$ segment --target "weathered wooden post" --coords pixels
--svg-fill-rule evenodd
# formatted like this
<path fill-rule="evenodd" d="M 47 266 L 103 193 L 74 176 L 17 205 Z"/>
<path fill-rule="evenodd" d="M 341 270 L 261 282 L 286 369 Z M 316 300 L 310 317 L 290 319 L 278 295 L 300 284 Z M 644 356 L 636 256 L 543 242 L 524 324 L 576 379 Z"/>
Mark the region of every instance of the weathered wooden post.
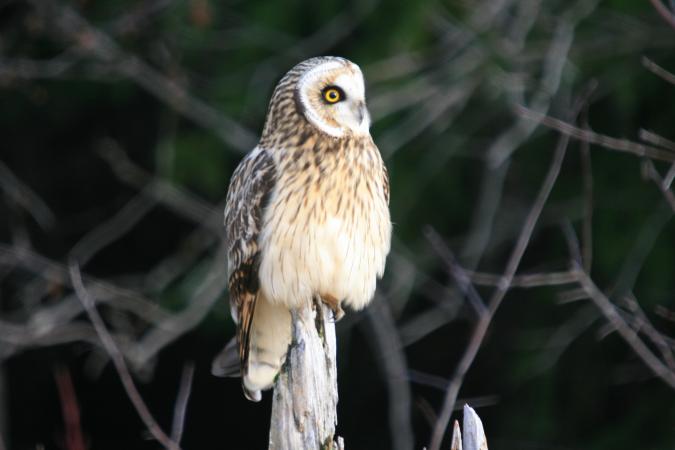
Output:
<path fill-rule="evenodd" d="M 337 422 L 336 406 L 338 401 L 335 327 L 332 311 L 320 302 L 315 301 L 309 307 L 292 311 L 292 341 L 286 361 L 275 383 L 274 389 L 269 444 L 269 450 L 326 449 L 343 449 L 342 438 L 335 438 L 335 429 Z"/>
<path fill-rule="evenodd" d="M 454 422 L 453 433 L 451 443 L 451 450 L 488 450 L 487 442 L 481 420 L 474 410 L 469 406 L 465 404 L 463 410 L 463 424 L 464 436 L 463 440 L 458 421 Z"/>

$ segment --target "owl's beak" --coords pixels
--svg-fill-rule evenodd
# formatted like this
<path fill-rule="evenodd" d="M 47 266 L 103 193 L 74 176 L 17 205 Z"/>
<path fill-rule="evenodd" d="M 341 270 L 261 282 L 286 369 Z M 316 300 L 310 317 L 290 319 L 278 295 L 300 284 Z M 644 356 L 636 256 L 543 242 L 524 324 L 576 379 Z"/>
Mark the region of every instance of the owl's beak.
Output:
<path fill-rule="evenodd" d="M 356 108 L 355 115 L 356 113 L 357 122 L 360 126 L 362 123 L 363 125 L 364 119 L 369 118 L 369 115 L 365 102 L 361 101 L 356 104 Z"/>

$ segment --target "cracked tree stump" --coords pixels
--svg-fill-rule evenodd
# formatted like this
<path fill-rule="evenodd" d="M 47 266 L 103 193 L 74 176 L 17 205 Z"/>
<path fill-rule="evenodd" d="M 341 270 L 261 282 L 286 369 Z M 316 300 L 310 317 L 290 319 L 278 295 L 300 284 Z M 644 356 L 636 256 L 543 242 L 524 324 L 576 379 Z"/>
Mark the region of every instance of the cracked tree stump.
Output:
<path fill-rule="evenodd" d="M 488 450 L 487 441 L 481 420 L 473 408 L 465 404 L 463 410 L 463 425 L 464 433 L 463 440 L 458 421 L 454 422 L 453 432 L 450 450 Z"/>
<path fill-rule="evenodd" d="M 292 311 L 292 341 L 286 361 L 275 383 L 274 390 L 269 442 L 269 450 L 326 449 L 343 449 L 342 438 L 335 438 L 335 429 L 337 422 L 336 406 L 338 401 L 335 326 L 332 311 L 320 302 L 315 302 L 305 308 Z"/>

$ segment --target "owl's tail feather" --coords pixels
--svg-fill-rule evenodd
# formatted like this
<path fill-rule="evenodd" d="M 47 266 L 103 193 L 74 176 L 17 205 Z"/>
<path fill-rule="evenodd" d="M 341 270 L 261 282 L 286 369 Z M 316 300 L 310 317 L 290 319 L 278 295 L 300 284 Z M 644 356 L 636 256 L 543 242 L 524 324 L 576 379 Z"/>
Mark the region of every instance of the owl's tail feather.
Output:
<path fill-rule="evenodd" d="M 213 360 L 211 368 L 211 372 L 214 376 L 221 377 L 241 377 L 238 349 L 236 338 L 232 338 L 218 355 Z"/>
<path fill-rule="evenodd" d="M 257 303 L 250 332 L 250 342 L 247 366 L 243 372 L 242 384 L 247 397 L 252 400 L 249 393 L 257 393 L 258 399 L 261 391 L 271 388 L 285 360 L 291 340 L 291 317 L 287 306 L 269 303 L 264 297 L 260 296 Z"/>
<path fill-rule="evenodd" d="M 261 391 L 271 388 L 277 375 L 285 361 L 289 345 L 291 341 L 291 318 L 288 310 L 285 306 L 271 304 L 263 298 L 259 298 L 256 307 L 250 332 L 249 352 L 247 366 L 243 372 L 242 386 L 245 396 L 252 401 L 261 401 Z M 234 337 L 214 359 L 211 370 L 213 375 L 221 377 L 240 377 L 242 374 L 236 339 Z"/>
<path fill-rule="evenodd" d="M 211 368 L 211 372 L 214 376 L 221 377 L 233 377 L 237 378 L 241 376 L 240 360 L 238 352 L 238 344 L 236 338 L 232 338 L 225 347 L 213 360 Z M 257 402 L 261 400 L 261 394 L 260 390 L 249 390 L 242 381 L 242 387 L 245 395 L 249 400 Z"/>

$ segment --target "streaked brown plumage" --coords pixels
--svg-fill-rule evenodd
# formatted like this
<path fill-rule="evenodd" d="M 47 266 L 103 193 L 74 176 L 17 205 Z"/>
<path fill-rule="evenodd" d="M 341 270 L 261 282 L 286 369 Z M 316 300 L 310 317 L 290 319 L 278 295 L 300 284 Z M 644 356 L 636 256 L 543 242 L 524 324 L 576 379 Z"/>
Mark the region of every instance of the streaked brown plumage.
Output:
<path fill-rule="evenodd" d="M 225 212 L 225 227 L 228 250 L 229 291 L 233 317 L 238 325 L 238 355 L 244 390 L 249 399 L 259 400 L 261 389 L 269 388 L 284 361 L 290 340 L 290 308 L 299 307 L 318 297 L 341 313 L 341 302 L 359 310 L 372 299 L 377 278 L 381 276 L 390 244 L 391 226 L 388 208 L 389 195 L 388 176 L 380 154 L 369 133 L 369 117 L 366 109 L 362 75 L 358 66 L 342 58 L 322 57 L 303 61 L 286 74 L 276 87 L 271 100 L 261 140 L 256 148 L 244 158 L 234 173 L 229 187 Z M 230 347 L 214 362 L 214 374 L 230 375 L 235 366 L 231 359 L 234 347 Z"/>

